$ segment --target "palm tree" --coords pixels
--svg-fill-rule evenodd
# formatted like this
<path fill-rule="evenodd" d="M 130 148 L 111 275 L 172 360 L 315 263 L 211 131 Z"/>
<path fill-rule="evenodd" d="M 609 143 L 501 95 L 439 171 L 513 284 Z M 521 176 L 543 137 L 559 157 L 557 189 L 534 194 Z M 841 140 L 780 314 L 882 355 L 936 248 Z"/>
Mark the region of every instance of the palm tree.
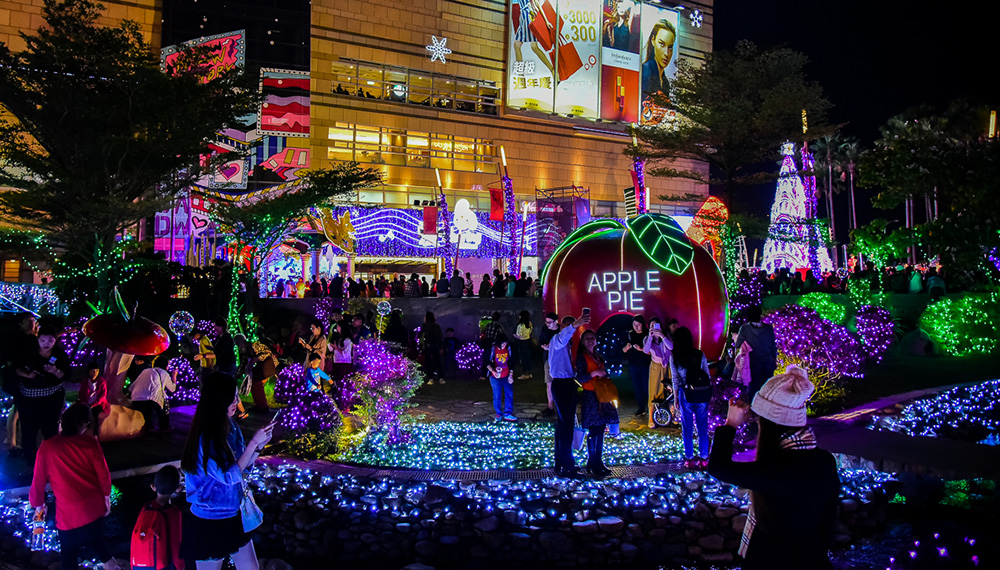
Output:
<path fill-rule="evenodd" d="M 834 172 L 839 170 L 843 162 L 841 154 L 843 143 L 837 135 L 828 135 L 817 140 L 813 145 L 816 162 L 815 171 L 819 173 L 826 171 L 825 185 L 817 184 L 817 191 L 825 197 L 828 212 L 831 248 L 831 257 L 835 266 L 839 265 L 837 249 L 832 244 L 836 235 L 835 218 L 833 204 L 833 195 L 841 190 L 835 183 Z M 823 176 L 817 176 L 818 181 Z"/>
<path fill-rule="evenodd" d="M 863 151 L 860 148 L 858 139 L 852 137 L 846 140 L 841 146 L 841 152 L 844 164 L 848 175 L 849 189 L 849 202 L 850 212 L 849 229 L 853 230 L 857 228 L 854 188 L 854 177 L 858 161 Z"/>

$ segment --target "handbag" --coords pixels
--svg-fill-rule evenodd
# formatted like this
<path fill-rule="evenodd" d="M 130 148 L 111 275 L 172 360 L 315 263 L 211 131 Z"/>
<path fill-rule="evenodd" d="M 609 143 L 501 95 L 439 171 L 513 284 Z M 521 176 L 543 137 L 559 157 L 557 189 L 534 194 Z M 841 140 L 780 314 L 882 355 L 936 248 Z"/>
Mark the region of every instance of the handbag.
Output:
<path fill-rule="evenodd" d="M 255 502 L 252 491 L 244 479 L 242 483 L 242 494 L 240 506 L 240 513 L 244 532 L 247 533 L 251 532 L 260 526 L 263 521 L 263 512 Z"/>
<path fill-rule="evenodd" d="M 578 451 L 582 450 L 589 431 L 576 425 L 574 428 L 573 438 L 573 442 L 572 446 L 573 450 Z"/>
<path fill-rule="evenodd" d="M 744 343 L 741 347 L 739 352 L 736 356 L 734 360 L 735 371 L 734 376 L 734 381 L 741 384 L 749 386 L 751 379 L 750 357 L 749 354 L 752 350 L 749 343 Z"/>
<path fill-rule="evenodd" d="M 595 391 L 597 398 L 600 403 L 612 403 L 617 401 L 619 396 L 617 387 L 611 379 L 606 376 L 598 376 L 590 379 Z"/>

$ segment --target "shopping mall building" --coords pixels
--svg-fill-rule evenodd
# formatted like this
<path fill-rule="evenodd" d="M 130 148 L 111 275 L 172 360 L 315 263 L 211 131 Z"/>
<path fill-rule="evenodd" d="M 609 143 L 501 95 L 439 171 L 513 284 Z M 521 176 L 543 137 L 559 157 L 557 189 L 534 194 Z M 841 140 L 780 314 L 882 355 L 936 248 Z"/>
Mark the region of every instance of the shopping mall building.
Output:
<path fill-rule="evenodd" d="M 268 99 L 255 118 L 220 133 L 212 148 L 241 155 L 151 223 L 157 248 L 176 259 L 199 263 L 224 250 L 207 216 L 206 201 L 220 199 L 251 200 L 263 194 L 294 189 L 301 171 L 353 160 L 383 172 L 383 185 L 358 192 L 333 213 L 349 213 L 354 232 L 353 270 L 365 275 L 386 272 L 440 273 L 446 234 L 459 254 L 459 269 L 479 275 L 501 265 L 513 247 L 525 270 L 535 274 L 547 248 L 589 217 L 626 217 L 626 194 L 634 196 L 635 164 L 622 152 L 632 141 L 626 131 L 629 123 L 668 124 L 672 113 L 652 103 L 655 91 L 665 91 L 680 59 L 696 63 L 712 50 L 712 0 L 685 3 L 618 0 L 370 0 L 361 3 L 337 0 L 107 0 L 104 21 L 136 20 L 167 66 L 178 45 L 194 41 L 222 46 L 227 63 L 259 74 Z M 296 247 L 286 247 L 271 257 L 274 274 L 329 273 L 343 267 L 347 256 L 316 233 L 315 224 L 304 224 Z M 647 209 L 679 216 L 692 215 L 701 201 L 663 200 L 670 196 L 707 195 L 707 186 L 689 181 L 645 177 Z M 38 1 L 14 0 L 0 8 L 0 40 L 18 50 L 23 44 L 15 32 L 40 26 Z M 513 207 L 504 193 L 505 173 L 515 196 Z M 707 171 L 707 164 L 681 164 L 675 168 Z"/>

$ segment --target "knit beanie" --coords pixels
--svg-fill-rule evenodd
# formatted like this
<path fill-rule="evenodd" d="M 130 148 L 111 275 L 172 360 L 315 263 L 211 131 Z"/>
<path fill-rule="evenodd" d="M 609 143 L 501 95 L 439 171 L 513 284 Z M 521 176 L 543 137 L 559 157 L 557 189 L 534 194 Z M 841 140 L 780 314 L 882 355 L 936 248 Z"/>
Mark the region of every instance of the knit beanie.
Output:
<path fill-rule="evenodd" d="M 809 380 L 806 371 L 796 365 L 789 365 L 784 374 L 776 375 L 768 380 L 759 390 L 752 401 L 751 409 L 760 416 L 784 426 L 798 427 L 805 426 L 807 422 L 806 403 L 815 390 L 813 383 Z"/>

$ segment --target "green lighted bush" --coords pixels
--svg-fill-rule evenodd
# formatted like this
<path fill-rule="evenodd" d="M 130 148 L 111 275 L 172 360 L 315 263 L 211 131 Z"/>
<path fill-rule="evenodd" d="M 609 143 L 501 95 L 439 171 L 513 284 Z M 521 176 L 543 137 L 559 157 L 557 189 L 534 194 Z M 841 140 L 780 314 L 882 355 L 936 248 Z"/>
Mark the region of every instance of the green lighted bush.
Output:
<path fill-rule="evenodd" d="M 837 324 L 843 324 L 846 317 L 846 308 L 841 304 L 834 300 L 832 294 L 815 292 L 807 294 L 798 299 L 797 304 L 814 310 L 823 318 Z"/>
<path fill-rule="evenodd" d="M 958 299 L 942 299 L 928 306 L 921 318 L 920 327 L 949 354 L 959 356 L 992 353 L 1000 343 L 1000 301 L 996 293 L 988 297 L 965 297 Z"/>

